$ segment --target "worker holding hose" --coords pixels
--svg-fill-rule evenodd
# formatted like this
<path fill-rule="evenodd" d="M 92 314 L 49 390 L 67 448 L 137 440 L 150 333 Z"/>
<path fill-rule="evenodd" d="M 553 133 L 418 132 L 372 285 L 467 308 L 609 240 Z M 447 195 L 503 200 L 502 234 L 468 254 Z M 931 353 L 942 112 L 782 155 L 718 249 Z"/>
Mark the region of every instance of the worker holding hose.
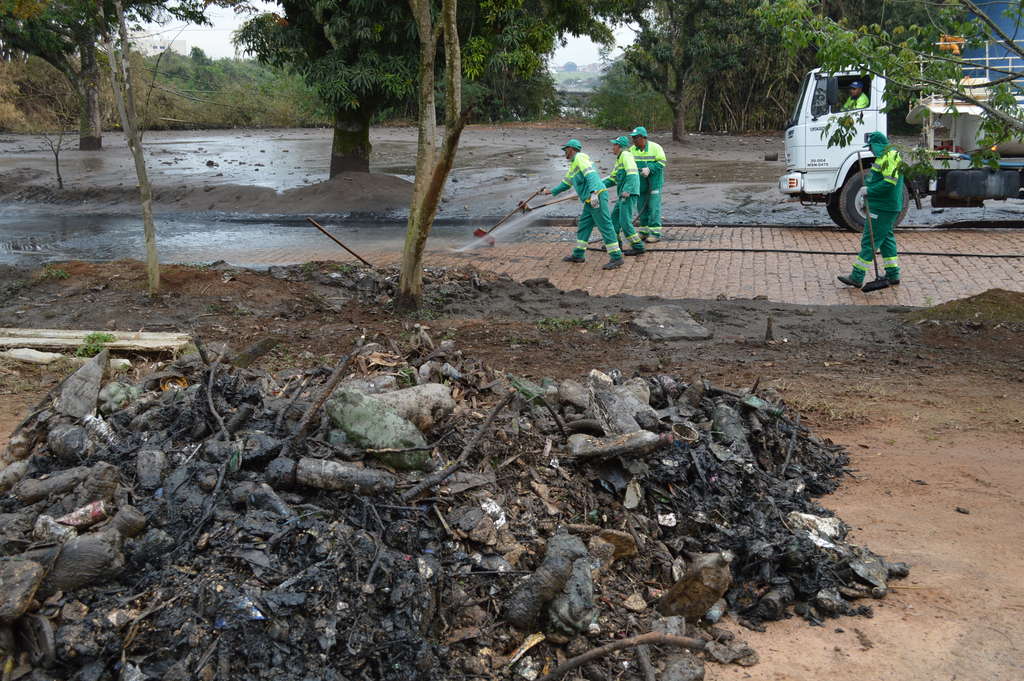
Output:
<path fill-rule="evenodd" d="M 900 271 L 897 245 L 894 235 L 894 225 L 903 207 L 904 179 L 900 170 L 902 159 L 896 148 L 892 146 L 884 133 L 876 131 L 869 134 L 867 144 L 876 159 L 864 181 L 866 188 L 865 208 L 867 212 L 859 256 L 855 260 L 850 276 L 838 276 L 840 283 L 858 288 L 863 286 L 866 273 L 871 266 L 874 258 L 874 245 L 881 253 L 888 285 L 898 285 L 900 281 Z"/>
<path fill-rule="evenodd" d="M 593 228 L 596 223 L 600 232 L 610 259 L 601 269 L 615 269 L 623 265 L 623 255 L 611 223 L 607 190 L 587 154 L 583 153 L 581 143 L 575 139 L 570 139 L 562 148 L 566 159 L 570 161 L 569 169 L 562 181 L 554 188 L 544 189 L 543 193 L 556 195 L 572 187 L 583 204 L 583 208 L 579 221 L 576 244 L 572 253 L 562 260 L 573 263 L 583 263 Z"/>
<path fill-rule="evenodd" d="M 666 158 L 663 148 L 658 144 L 648 140 L 648 134 L 645 127 L 637 126 L 631 133 L 633 144 L 629 149 L 635 160 L 640 174 L 640 203 L 639 234 L 643 241 L 654 244 L 660 240 L 662 227 L 661 218 L 661 193 L 664 181 L 664 171 L 666 164 Z"/>
<path fill-rule="evenodd" d="M 631 248 L 622 250 L 625 256 L 638 256 L 644 253 L 644 244 L 633 225 L 633 219 L 639 196 L 640 184 L 638 167 L 632 155 L 628 150 L 630 143 L 626 137 L 623 135 L 611 141 L 613 153 L 616 157 L 616 162 L 610 176 L 603 181 L 604 187 L 617 187 L 617 199 L 611 214 L 612 225 L 620 245 L 625 248 L 627 239 Z"/>

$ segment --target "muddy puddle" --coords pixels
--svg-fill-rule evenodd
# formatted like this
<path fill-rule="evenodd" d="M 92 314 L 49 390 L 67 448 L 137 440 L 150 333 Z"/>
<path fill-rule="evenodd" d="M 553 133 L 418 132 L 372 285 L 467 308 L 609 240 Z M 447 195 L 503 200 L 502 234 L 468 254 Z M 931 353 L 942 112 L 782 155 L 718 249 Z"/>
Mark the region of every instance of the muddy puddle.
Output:
<path fill-rule="evenodd" d="M 277 216 L 242 216 L 199 214 L 173 214 L 157 217 L 159 259 L 165 263 L 208 263 L 219 260 L 246 267 L 261 267 L 349 257 L 342 250 L 302 218 L 284 218 Z M 58 213 L 8 208 L 0 212 L 0 264 L 31 266 L 53 261 L 80 260 L 99 262 L 128 258 L 144 259 L 144 244 L 141 219 L 134 216 L 92 214 Z M 320 221 L 331 233 L 356 252 L 396 251 L 402 248 L 406 227 L 405 222 L 322 217 Z M 431 249 L 465 249 L 476 241 L 471 235 L 478 222 L 448 221 L 435 223 L 428 245 Z M 532 220 L 502 234 L 502 242 L 530 239 L 556 240 L 565 237 L 565 230 L 557 228 L 553 221 Z"/>

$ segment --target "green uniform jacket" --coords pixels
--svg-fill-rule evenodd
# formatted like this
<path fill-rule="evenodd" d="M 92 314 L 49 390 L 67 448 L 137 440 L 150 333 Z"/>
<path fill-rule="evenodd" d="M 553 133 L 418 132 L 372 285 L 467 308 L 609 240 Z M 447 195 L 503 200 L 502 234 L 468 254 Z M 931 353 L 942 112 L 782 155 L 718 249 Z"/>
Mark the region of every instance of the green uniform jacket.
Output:
<path fill-rule="evenodd" d="M 637 164 L 632 154 L 627 150 L 623 150 L 616 159 L 616 163 L 609 178 L 603 181 L 604 187 L 616 186 L 618 194 L 621 198 L 623 193 L 640 194 L 640 178 Z"/>
<path fill-rule="evenodd" d="M 891 147 L 884 150 L 873 150 L 876 154 L 880 151 L 884 152 L 875 161 L 870 172 L 865 179 L 867 202 L 872 211 L 898 212 L 902 210 L 903 204 L 904 179 L 900 171 L 901 157 L 896 149 Z"/>
<path fill-rule="evenodd" d="M 663 187 L 664 177 L 664 169 L 666 165 L 666 158 L 663 148 L 658 144 L 648 140 L 645 149 L 641 150 L 635 145 L 631 146 L 628 151 L 632 154 L 639 169 L 650 168 L 650 176 L 641 179 L 641 192 L 659 190 Z"/>
<path fill-rule="evenodd" d="M 597 171 L 592 164 L 588 155 L 579 151 L 574 157 L 565 176 L 561 182 L 551 190 L 551 195 L 556 195 L 570 188 L 575 190 L 581 202 L 585 202 L 589 200 L 591 193 L 605 191 L 605 187 Z"/>
<path fill-rule="evenodd" d="M 841 111 L 849 111 L 867 108 L 869 105 L 869 98 L 865 93 L 861 93 L 857 98 L 849 97 L 844 104 Z"/>

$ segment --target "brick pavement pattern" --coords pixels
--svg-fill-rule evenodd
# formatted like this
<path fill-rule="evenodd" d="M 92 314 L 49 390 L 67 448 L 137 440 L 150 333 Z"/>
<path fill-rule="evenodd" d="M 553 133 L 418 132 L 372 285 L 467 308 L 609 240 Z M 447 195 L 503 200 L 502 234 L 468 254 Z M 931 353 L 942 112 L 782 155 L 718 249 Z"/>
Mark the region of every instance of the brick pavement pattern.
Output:
<path fill-rule="evenodd" d="M 903 276 L 901 285 L 869 294 L 840 285 L 835 275 L 849 273 L 860 238 L 856 234 L 831 230 L 770 227 L 676 227 L 666 227 L 663 241 L 650 247 L 652 252 L 638 258 L 629 258 L 621 269 L 602 272 L 605 253 L 590 251 L 585 264 L 562 263 L 561 258 L 572 249 L 569 229 L 548 228 L 525 239 L 460 252 L 428 248 L 425 266 L 473 265 L 480 269 L 507 274 L 518 281 L 544 277 L 564 290 L 582 289 L 599 296 L 624 294 L 697 299 L 765 297 L 773 302 L 832 305 L 840 304 L 928 306 L 997 288 L 1024 291 L 1024 258 L 995 258 L 901 255 L 905 252 L 1024 255 L 1024 231 L 1008 229 L 897 230 Z M 844 252 L 850 255 L 737 252 L 655 252 L 660 248 L 694 248 L 770 249 Z M 380 251 L 366 256 L 373 262 L 381 264 L 398 263 L 400 252 Z"/>

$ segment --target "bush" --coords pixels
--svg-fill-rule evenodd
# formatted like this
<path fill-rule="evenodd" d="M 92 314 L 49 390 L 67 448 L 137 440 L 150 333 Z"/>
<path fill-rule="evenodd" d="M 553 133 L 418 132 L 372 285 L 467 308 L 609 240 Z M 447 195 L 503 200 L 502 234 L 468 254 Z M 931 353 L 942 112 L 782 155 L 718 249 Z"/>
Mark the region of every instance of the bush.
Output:
<path fill-rule="evenodd" d="M 624 130 L 639 125 L 655 129 L 672 127 L 672 112 L 664 98 L 648 85 L 627 72 L 625 64 L 621 60 L 616 62 L 606 71 L 599 87 L 589 99 L 593 123 L 599 127 Z"/>

